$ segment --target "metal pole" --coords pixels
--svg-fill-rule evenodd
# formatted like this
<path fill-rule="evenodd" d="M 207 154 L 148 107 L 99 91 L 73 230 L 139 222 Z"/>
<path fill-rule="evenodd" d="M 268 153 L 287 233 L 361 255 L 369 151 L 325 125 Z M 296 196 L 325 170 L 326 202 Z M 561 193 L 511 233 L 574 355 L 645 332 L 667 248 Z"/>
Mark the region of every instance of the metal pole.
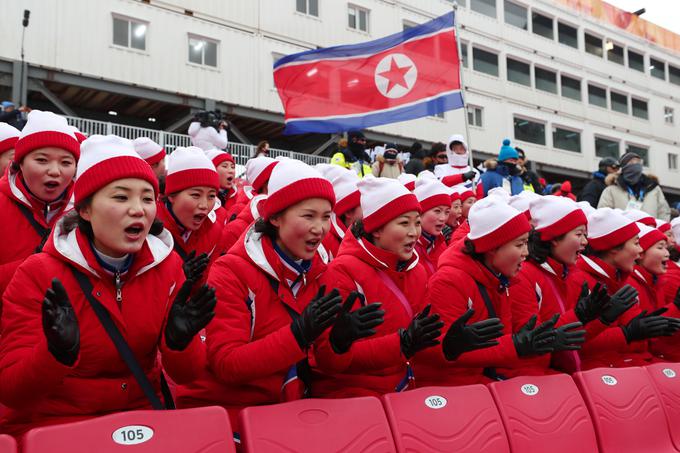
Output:
<path fill-rule="evenodd" d="M 25 71 L 24 52 L 24 40 L 26 27 L 24 26 L 22 29 L 21 52 L 21 72 L 19 92 L 20 100 L 19 99 L 20 106 L 25 105 L 27 97 L 24 92 L 24 75 Z"/>

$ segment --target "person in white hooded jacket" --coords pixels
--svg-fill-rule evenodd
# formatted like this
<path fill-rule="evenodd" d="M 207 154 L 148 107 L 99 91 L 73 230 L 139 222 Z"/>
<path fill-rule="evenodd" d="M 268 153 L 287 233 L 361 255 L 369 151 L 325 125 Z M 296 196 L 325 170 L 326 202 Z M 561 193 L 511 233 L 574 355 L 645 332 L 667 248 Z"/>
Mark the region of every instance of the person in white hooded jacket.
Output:
<path fill-rule="evenodd" d="M 469 188 L 477 185 L 480 179 L 480 175 L 479 171 L 470 166 L 470 154 L 464 137 L 459 134 L 454 134 L 448 139 L 446 152 L 448 157 L 448 163 L 436 165 L 434 169 L 434 174 L 447 185 L 451 186 L 463 183 Z M 462 181 L 455 181 L 450 184 L 445 178 L 457 175 L 462 176 Z"/>

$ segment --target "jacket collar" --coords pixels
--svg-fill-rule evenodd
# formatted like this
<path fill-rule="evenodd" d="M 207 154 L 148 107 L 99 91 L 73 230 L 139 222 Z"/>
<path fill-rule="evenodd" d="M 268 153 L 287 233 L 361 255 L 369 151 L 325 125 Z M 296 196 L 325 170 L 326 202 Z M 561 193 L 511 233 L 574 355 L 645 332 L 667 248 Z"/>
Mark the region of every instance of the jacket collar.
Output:
<path fill-rule="evenodd" d="M 334 234 L 341 242 L 344 237 L 347 228 L 342 226 L 342 222 L 338 219 L 335 213 L 331 213 L 330 221 L 331 223 L 331 228 L 330 234 Z"/>
<path fill-rule="evenodd" d="M 346 234 L 342 242 L 338 255 L 350 254 L 355 256 L 374 268 L 396 272 L 401 271 L 409 271 L 416 267 L 419 261 L 419 257 L 415 249 L 412 258 L 406 262 L 400 262 L 399 257 L 395 254 L 377 247 L 364 239 L 358 239 L 352 234 Z"/>
<path fill-rule="evenodd" d="M 564 279 L 568 276 L 570 269 L 569 267 L 559 262 L 552 257 L 548 257 L 544 263 L 540 264 L 540 267 L 547 272 L 558 278 Z"/>
<path fill-rule="evenodd" d="M 578 267 L 585 272 L 591 275 L 598 280 L 602 281 L 607 285 L 610 292 L 618 290 L 621 285 L 627 278 L 629 274 L 618 270 L 602 260 L 594 256 L 581 255 L 580 259 L 576 262 Z"/>
<path fill-rule="evenodd" d="M 61 214 L 73 208 L 73 192 L 74 182 L 70 183 L 60 198 L 52 202 L 47 203 L 35 197 L 28 189 L 24 182 L 20 172 L 12 172 L 8 169 L 5 176 L 0 181 L 0 187 L 4 193 L 18 202 L 28 207 L 33 211 L 39 214 L 39 218 L 47 225 Z"/>

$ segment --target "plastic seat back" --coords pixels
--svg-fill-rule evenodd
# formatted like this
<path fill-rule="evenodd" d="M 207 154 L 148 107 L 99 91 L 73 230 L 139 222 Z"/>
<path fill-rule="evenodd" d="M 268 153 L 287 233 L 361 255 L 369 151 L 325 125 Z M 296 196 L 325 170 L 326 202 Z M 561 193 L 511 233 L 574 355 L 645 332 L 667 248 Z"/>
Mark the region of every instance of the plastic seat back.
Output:
<path fill-rule="evenodd" d="M 4 434 L 0 435 L 0 453 L 16 453 L 18 452 L 16 440 L 11 436 Z"/>
<path fill-rule="evenodd" d="M 659 363 L 645 367 L 651 378 L 663 407 L 668 424 L 671 437 L 676 449 L 680 450 L 680 364 L 676 363 Z"/>

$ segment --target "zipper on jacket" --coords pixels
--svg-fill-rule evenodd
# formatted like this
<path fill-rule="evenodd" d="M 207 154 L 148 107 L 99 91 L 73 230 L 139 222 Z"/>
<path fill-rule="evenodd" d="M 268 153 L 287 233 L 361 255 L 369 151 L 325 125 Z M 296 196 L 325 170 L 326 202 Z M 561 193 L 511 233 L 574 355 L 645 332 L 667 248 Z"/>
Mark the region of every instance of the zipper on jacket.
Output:
<path fill-rule="evenodd" d="M 119 305 L 122 303 L 122 287 L 121 276 L 120 272 L 116 271 L 114 275 L 114 280 L 116 291 L 116 300 Z"/>

